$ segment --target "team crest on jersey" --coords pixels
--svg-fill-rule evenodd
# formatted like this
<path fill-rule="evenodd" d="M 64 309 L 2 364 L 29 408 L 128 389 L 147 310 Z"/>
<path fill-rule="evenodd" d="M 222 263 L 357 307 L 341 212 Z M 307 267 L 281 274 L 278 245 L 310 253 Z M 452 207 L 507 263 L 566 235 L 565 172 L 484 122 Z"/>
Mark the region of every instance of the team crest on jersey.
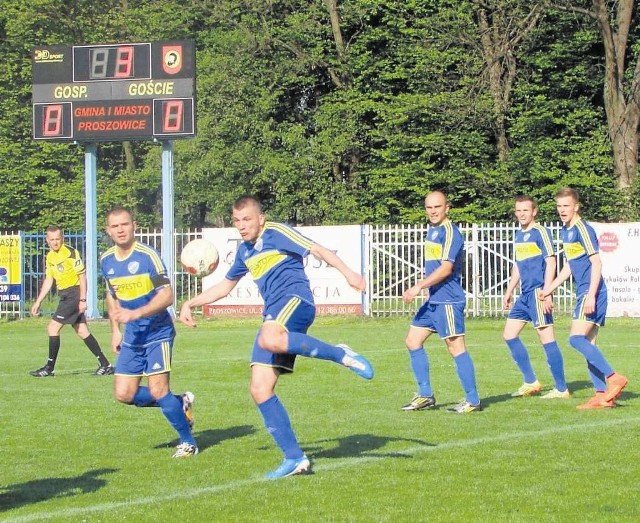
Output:
<path fill-rule="evenodd" d="M 63 264 L 58 264 L 56 267 L 56 268 L 58 271 L 59 272 L 64 272 L 64 268 Z"/>
<path fill-rule="evenodd" d="M 568 231 L 568 235 L 567 236 L 569 241 L 573 240 L 574 236 L 574 231 L 572 230 L 570 231 Z"/>
<path fill-rule="evenodd" d="M 523 237 L 523 239 L 525 242 L 528 241 L 528 240 L 531 236 L 531 234 L 527 232 Z"/>
<path fill-rule="evenodd" d="M 133 261 L 128 264 L 127 269 L 130 274 L 136 274 L 139 268 L 139 262 L 135 261 Z"/>
<path fill-rule="evenodd" d="M 431 233 L 431 239 L 434 240 L 438 237 L 438 232 L 439 231 L 435 230 Z"/>
<path fill-rule="evenodd" d="M 261 237 L 260 239 L 258 239 L 254 246 L 254 250 L 258 251 L 258 252 L 262 250 L 263 248 L 263 241 Z"/>

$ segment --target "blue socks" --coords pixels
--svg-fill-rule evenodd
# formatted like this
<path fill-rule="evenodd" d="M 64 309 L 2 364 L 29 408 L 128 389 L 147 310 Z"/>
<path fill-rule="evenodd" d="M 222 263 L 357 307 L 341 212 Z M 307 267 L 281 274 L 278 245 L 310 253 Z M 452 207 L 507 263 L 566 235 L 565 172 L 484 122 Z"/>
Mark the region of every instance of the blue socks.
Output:
<path fill-rule="evenodd" d="M 511 352 L 513 359 L 520 370 L 526 383 L 533 383 L 536 381 L 536 377 L 532 367 L 528 353 L 520 338 L 513 338 L 505 341 Z"/>
<path fill-rule="evenodd" d="M 585 357 L 588 363 L 589 373 L 593 384 L 596 391 L 606 390 L 606 386 L 605 377 L 611 375 L 614 371 L 598 347 L 594 345 L 583 335 L 574 335 L 569 338 L 570 344 Z"/>
<path fill-rule="evenodd" d="M 151 394 L 149 388 L 145 386 L 140 386 L 137 391 L 131 403 L 137 407 L 160 407 L 164 416 L 178 433 L 181 441 L 187 443 L 195 445 L 196 443 L 191 430 L 185 416 L 181 398 L 175 395 L 170 392 L 165 396 L 156 401 Z"/>
<path fill-rule="evenodd" d="M 567 386 L 564 371 L 563 357 L 556 341 L 544 344 L 543 343 L 548 365 L 555 383 L 555 387 L 557 390 L 562 392 L 567 390 Z"/>
<path fill-rule="evenodd" d="M 588 369 L 591 380 L 594 386 L 595 392 L 605 392 L 607 388 L 606 380 L 606 376 L 596 368 L 590 363 L 588 363 Z"/>
<path fill-rule="evenodd" d="M 291 354 L 333 361 L 341 365 L 345 355 L 345 351 L 341 348 L 327 343 L 303 333 L 293 332 L 288 332 L 288 343 L 287 352 Z"/>
<path fill-rule="evenodd" d="M 157 400 L 157 404 L 161 409 L 163 414 L 176 431 L 178 432 L 181 442 L 195 445 L 196 443 L 183 410 L 182 402 L 173 394 L 170 391 L 167 395 Z"/>
<path fill-rule="evenodd" d="M 456 366 L 456 370 L 461 384 L 465 392 L 465 399 L 472 405 L 478 405 L 480 402 L 479 395 L 477 390 L 474 366 L 470 354 L 466 351 L 454 357 L 454 361 Z"/>
<path fill-rule="evenodd" d="M 290 420 L 286 410 L 275 394 L 272 397 L 257 406 L 263 418 L 265 427 L 284 454 L 285 459 L 300 459 L 304 454 L 298 443 L 295 435 L 291 426 Z"/>
<path fill-rule="evenodd" d="M 426 352 L 423 347 L 413 350 L 409 349 L 410 361 L 412 370 L 418 385 L 418 395 L 428 397 L 434 396 L 430 382 L 429 361 Z"/>
<path fill-rule="evenodd" d="M 152 396 L 148 387 L 144 386 L 139 386 L 139 387 L 131 403 L 137 407 L 157 407 L 159 406 L 155 399 Z"/>

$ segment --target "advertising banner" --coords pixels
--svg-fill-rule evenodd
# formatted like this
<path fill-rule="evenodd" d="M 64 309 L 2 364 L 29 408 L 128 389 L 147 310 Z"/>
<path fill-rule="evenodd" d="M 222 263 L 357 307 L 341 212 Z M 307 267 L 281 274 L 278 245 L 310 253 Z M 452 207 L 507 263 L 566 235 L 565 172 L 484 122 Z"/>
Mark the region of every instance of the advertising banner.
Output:
<path fill-rule="evenodd" d="M 0 302 L 20 302 L 22 295 L 22 238 L 18 235 L 0 235 Z"/>
<path fill-rule="evenodd" d="M 318 314 L 348 314 L 361 315 L 363 310 L 363 295 L 350 287 L 340 272 L 312 256 L 305 258 L 305 270 L 310 282 Z M 299 232 L 313 241 L 333 250 L 350 268 L 358 272 L 362 271 L 362 231 L 359 225 L 339 226 L 295 227 Z M 263 301 L 251 276 L 248 274 L 238 282 L 231 294 L 215 303 L 204 307 L 204 314 L 208 316 L 219 315 L 250 315 L 261 314 L 263 307 Z M 223 279 L 234 260 L 237 247 L 242 241 L 236 228 L 212 228 L 203 230 L 203 237 L 213 243 L 218 249 L 220 256 L 220 264 L 214 273 L 203 280 L 203 291 Z"/>
<path fill-rule="evenodd" d="M 640 223 L 591 223 L 597 233 L 603 267 L 602 271 L 608 292 L 608 298 L 607 317 L 613 317 L 629 316 L 634 317 L 640 317 Z"/>

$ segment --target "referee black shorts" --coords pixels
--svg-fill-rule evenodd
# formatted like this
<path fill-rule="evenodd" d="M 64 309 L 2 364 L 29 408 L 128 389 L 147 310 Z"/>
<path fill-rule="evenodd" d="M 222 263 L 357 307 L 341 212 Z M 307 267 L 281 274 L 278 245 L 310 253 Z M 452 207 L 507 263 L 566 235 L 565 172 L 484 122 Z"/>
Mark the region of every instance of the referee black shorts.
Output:
<path fill-rule="evenodd" d="M 59 301 L 58 306 L 52 317 L 53 320 L 62 324 L 75 325 L 81 323 L 86 323 L 86 319 L 84 313 L 79 312 L 80 286 L 75 286 L 59 291 Z"/>

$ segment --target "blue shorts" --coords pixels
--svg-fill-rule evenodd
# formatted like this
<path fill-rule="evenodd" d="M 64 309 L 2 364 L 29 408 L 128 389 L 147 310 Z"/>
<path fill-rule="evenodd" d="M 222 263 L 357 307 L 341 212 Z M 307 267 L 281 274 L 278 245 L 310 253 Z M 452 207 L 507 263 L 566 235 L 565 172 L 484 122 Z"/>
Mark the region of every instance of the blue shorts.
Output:
<path fill-rule="evenodd" d="M 171 372 L 171 363 L 173 343 L 173 337 L 172 339 L 155 341 L 143 346 L 135 345 L 135 346 L 123 343 L 115 365 L 115 374 L 133 376 L 146 376 Z"/>
<path fill-rule="evenodd" d="M 532 322 L 533 327 L 537 329 L 545 326 L 553 325 L 553 317 L 551 313 L 545 314 L 543 310 L 543 301 L 539 300 L 537 296 L 538 288 L 521 295 L 515 302 L 513 307 L 508 314 L 508 319 L 518 320 L 526 322 Z"/>
<path fill-rule="evenodd" d="M 290 332 L 306 333 L 315 319 L 316 310 L 314 305 L 296 296 L 286 296 L 265 308 L 263 315 L 263 322 L 274 321 Z M 274 353 L 261 348 L 258 344 L 256 336 L 251 357 L 251 365 L 257 365 L 278 368 L 281 373 L 289 373 L 293 372 L 296 355 L 285 353 Z"/>
<path fill-rule="evenodd" d="M 607 307 L 607 290 L 598 292 L 596 299 L 596 303 L 595 310 L 592 314 L 586 315 L 583 310 L 584 306 L 584 302 L 586 295 L 579 296 L 577 299 L 573 314 L 573 319 L 585 321 L 600 326 L 604 326 L 605 322 Z"/>
<path fill-rule="evenodd" d="M 421 307 L 416 314 L 411 324 L 413 327 L 422 328 L 435 332 L 443 339 L 451 337 L 460 336 L 465 334 L 464 316 L 465 303 L 457 303 L 449 304 L 441 303 L 433 304 L 427 301 Z"/>

